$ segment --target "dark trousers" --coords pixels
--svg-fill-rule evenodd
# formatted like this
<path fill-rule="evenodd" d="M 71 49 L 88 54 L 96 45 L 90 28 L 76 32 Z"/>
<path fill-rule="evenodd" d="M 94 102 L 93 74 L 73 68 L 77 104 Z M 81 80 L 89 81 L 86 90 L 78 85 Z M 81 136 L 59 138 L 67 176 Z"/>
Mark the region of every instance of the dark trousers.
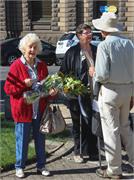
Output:
<path fill-rule="evenodd" d="M 74 141 L 74 153 L 75 155 L 79 155 L 80 153 L 80 115 L 81 117 L 81 145 L 82 155 L 94 155 L 98 154 L 97 141 L 97 140 L 96 136 L 92 134 L 91 127 L 91 119 L 92 115 L 89 116 L 88 117 L 88 118 L 83 117 L 80 112 L 80 108 L 79 107 L 78 102 L 75 102 L 75 103 L 73 107 L 73 103 L 71 108 L 70 111 L 72 119 L 73 125 L 72 130 Z M 92 114 L 92 110 L 90 108 L 91 114 Z M 77 107 L 76 109 L 74 108 L 73 108 L 74 106 Z"/>

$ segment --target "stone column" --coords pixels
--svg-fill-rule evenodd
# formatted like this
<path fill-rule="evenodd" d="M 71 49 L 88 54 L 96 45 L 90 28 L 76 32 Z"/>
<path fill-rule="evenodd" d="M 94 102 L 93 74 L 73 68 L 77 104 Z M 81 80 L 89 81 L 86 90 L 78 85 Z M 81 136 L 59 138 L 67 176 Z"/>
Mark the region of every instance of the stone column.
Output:
<path fill-rule="evenodd" d="M 126 30 L 125 22 L 126 20 L 125 11 L 126 13 L 126 5 L 125 4 L 127 0 L 119 0 L 118 4 L 119 2 L 118 9 L 118 15 L 119 23 L 123 26 L 123 30 Z"/>
<path fill-rule="evenodd" d="M 0 40 L 1 40 L 5 39 L 7 35 L 6 28 L 6 16 L 5 11 L 6 13 L 5 6 L 5 0 L 0 0 Z"/>
<path fill-rule="evenodd" d="M 51 30 L 56 31 L 58 31 L 60 29 L 58 25 L 59 18 L 58 15 L 59 10 L 58 6 L 59 0 L 52 0 L 52 19 L 51 26 Z"/>
<path fill-rule="evenodd" d="M 76 27 L 76 1 L 74 0 L 59 0 L 59 5 L 58 3 L 59 11 L 58 15 L 59 19 L 58 26 L 59 26 L 61 31 L 70 31 L 75 29 Z"/>
<path fill-rule="evenodd" d="M 88 23 L 88 25 L 91 21 L 93 16 L 93 1 L 91 0 L 84 0 L 84 23 Z"/>
<path fill-rule="evenodd" d="M 31 20 L 29 18 L 29 11 L 28 7 L 29 9 L 28 4 L 28 0 L 23 0 L 22 3 L 22 19 L 23 29 L 23 33 L 24 33 L 31 30 Z"/>
<path fill-rule="evenodd" d="M 125 24 L 128 32 L 129 31 L 133 33 L 134 33 L 134 0 L 127 0 L 126 4 L 127 12 L 126 11 L 125 15 L 127 19 L 127 20 Z"/>
<path fill-rule="evenodd" d="M 91 25 L 91 24 L 93 17 L 93 1 L 95 0 L 84 0 L 84 23 Z"/>

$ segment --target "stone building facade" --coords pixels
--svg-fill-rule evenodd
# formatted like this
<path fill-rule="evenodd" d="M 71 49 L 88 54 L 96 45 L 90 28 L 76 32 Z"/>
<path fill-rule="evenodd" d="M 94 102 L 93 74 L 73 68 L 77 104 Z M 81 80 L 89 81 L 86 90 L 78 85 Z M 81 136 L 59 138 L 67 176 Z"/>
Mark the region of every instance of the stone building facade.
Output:
<path fill-rule="evenodd" d="M 81 23 L 90 23 L 92 19 L 100 17 L 101 13 L 99 10 L 100 6 L 111 5 L 115 5 L 119 11 L 117 13 L 119 18 L 119 22 L 123 25 L 124 34 L 134 40 L 134 0 L 104 0 L 106 1 L 98 0 L 39 0 L 35 1 L 24 0 L 14 1 L 0 0 L 0 39 L 4 39 L 12 37 L 22 36 L 29 32 L 34 32 L 38 34 L 41 38 L 51 43 L 55 44 L 63 32 L 68 31 L 75 30 L 76 26 Z"/>

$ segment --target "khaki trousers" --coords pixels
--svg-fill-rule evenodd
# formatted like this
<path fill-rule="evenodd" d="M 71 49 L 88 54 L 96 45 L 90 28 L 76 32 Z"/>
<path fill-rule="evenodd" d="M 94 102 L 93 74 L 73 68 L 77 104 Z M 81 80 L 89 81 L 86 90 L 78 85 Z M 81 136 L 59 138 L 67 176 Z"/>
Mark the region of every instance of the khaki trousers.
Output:
<path fill-rule="evenodd" d="M 121 142 L 122 142 L 127 152 L 129 158 L 129 162 L 133 164 L 134 166 L 134 135 L 130 128 L 130 126 L 128 118 L 129 113 L 130 101 L 132 94 L 132 85 L 130 84 L 126 85 L 108 84 L 104 84 L 106 85 L 102 85 L 99 96 L 99 106 L 101 118 L 103 134 L 104 138 L 105 148 L 105 154 L 108 167 L 107 169 L 109 173 L 113 174 L 117 174 L 117 175 L 122 173 L 121 165 L 122 163 L 121 150 Z"/>

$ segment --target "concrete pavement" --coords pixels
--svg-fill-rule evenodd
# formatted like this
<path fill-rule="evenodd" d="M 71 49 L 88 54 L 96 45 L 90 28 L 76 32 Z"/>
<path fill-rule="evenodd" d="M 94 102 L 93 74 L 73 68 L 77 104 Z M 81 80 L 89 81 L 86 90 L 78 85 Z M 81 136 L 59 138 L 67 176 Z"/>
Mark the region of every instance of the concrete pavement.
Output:
<path fill-rule="evenodd" d="M 75 163 L 73 160 L 73 152 L 72 154 L 73 146 L 73 142 L 71 136 L 69 140 L 69 141 L 64 144 L 65 143 L 59 142 L 60 143 L 50 141 L 46 141 L 46 146 L 49 153 L 49 155 L 47 159 L 46 167 L 51 171 L 51 176 L 49 177 L 44 177 L 40 175 L 37 175 L 36 170 L 36 164 L 34 163 L 31 164 L 26 167 L 25 172 L 25 179 L 30 180 L 38 179 L 39 180 L 45 179 L 54 180 L 97 180 L 102 179 L 95 175 L 95 170 L 99 167 L 99 163 L 97 161 L 93 162 L 89 161 L 86 158 L 84 163 L 80 164 Z M 60 105 L 63 114 L 67 124 L 67 128 L 71 129 L 72 124 L 69 111 L 68 110 L 65 105 Z M 12 180 L 19 179 L 15 177 L 15 170 L 5 172 L 1 173 L 0 179 L 3 180 Z M 123 153 L 124 157 L 123 158 L 123 166 L 124 172 L 129 169 L 126 161 L 125 158 L 125 153 Z M 125 175 L 123 179 L 134 179 L 134 174 L 132 173 L 130 174 L 123 174 Z M 101 153 L 103 158 L 102 163 L 102 165 L 106 165 L 106 164 L 104 156 L 104 152 L 102 151 Z"/>

